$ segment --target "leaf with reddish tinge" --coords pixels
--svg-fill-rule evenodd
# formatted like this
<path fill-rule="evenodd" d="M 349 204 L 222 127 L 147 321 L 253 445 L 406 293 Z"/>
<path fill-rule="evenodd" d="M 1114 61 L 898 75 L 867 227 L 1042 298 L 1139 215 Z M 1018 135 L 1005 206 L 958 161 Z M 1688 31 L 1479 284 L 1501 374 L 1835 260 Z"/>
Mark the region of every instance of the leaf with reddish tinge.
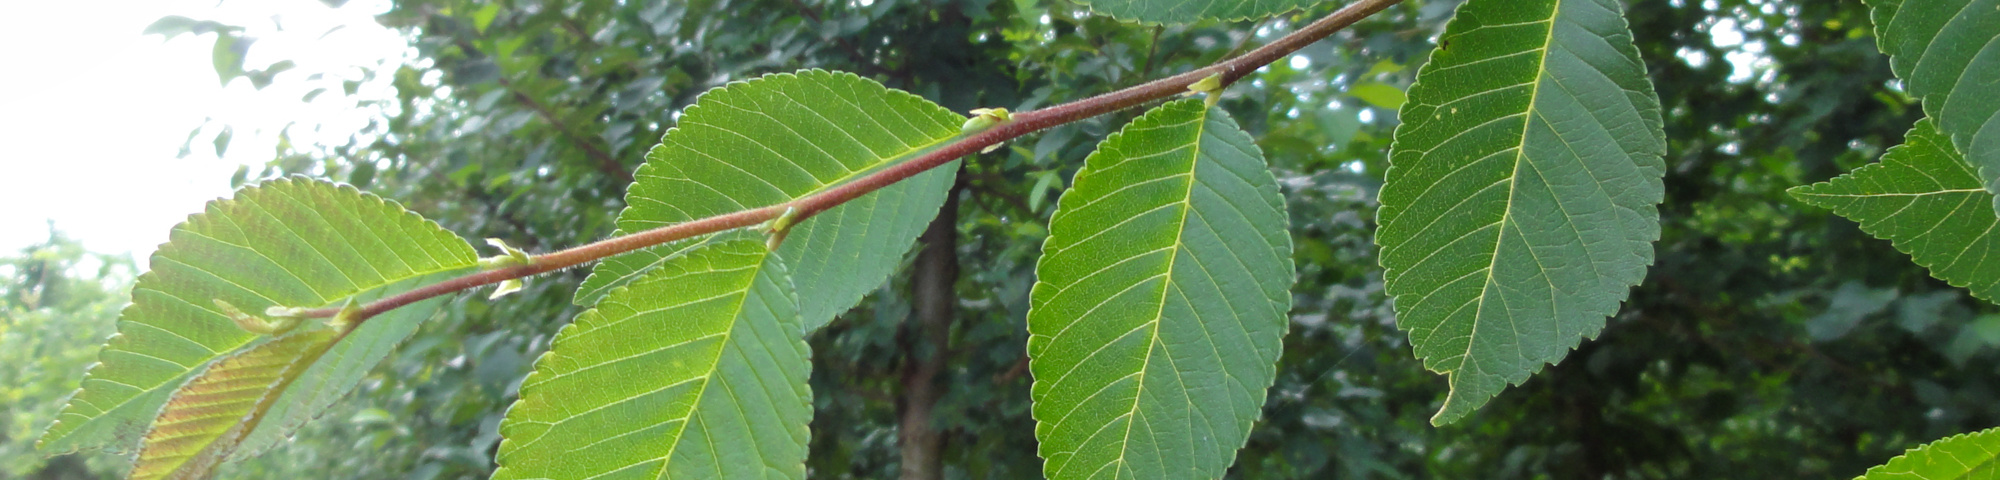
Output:
<path fill-rule="evenodd" d="M 251 348 L 217 363 L 179 389 L 154 422 L 129 479 L 138 480 L 205 478 L 240 442 L 244 433 L 258 424 L 285 385 L 299 378 L 305 367 L 323 355 L 338 333 L 330 328 L 311 331 L 294 333 Z"/>
<path fill-rule="evenodd" d="M 215 201 L 173 229 L 169 242 L 150 257 L 150 271 L 136 280 L 132 304 L 120 314 L 119 333 L 111 339 L 73 397 L 43 437 L 40 448 L 53 454 L 98 447 L 129 453 L 154 429 L 151 425 L 180 388 L 220 361 L 242 355 L 271 337 L 240 328 L 235 313 L 264 313 L 269 307 L 324 307 L 369 302 L 472 270 L 478 259 L 466 241 L 396 204 L 350 187 L 316 180 L 286 178 L 243 188 L 232 198 Z M 344 394 L 442 303 L 442 297 L 415 303 L 369 319 L 328 347 L 328 352 L 298 373 L 301 380 L 273 391 L 266 419 L 242 431 L 242 440 L 227 457 L 234 461 L 278 442 Z"/>

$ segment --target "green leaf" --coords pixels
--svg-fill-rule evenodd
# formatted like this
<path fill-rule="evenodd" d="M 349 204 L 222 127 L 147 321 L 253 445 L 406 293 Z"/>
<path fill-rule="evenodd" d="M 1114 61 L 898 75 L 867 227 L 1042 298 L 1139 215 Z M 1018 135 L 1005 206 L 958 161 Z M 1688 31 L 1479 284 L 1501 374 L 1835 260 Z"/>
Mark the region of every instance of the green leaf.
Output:
<path fill-rule="evenodd" d="M 408 338 L 448 300 L 449 296 L 439 296 L 394 309 L 367 320 L 339 339 L 326 354 L 300 374 L 300 379 L 283 388 L 262 421 L 248 433 L 227 461 L 238 461 L 255 455 L 285 440 L 303 424 L 315 418 L 342 397 L 403 341 Z M 477 271 L 476 267 L 467 265 L 410 277 L 353 296 L 356 304 L 362 304 Z M 450 253 L 455 264 L 462 258 L 476 263 L 476 255 L 463 240 L 439 228 L 451 243 L 439 245 L 455 250 L 463 246 L 465 258 L 454 252 Z M 432 253 L 443 258 L 444 253 Z"/>
<path fill-rule="evenodd" d="M 1287 327 L 1293 274 L 1287 213 L 1274 180 L 1252 140 L 1223 110 L 1206 108 L 1200 100 L 1183 100 L 1156 108 L 1105 140 L 1076 175 L 1074 187 L 1060 198 L 1037 269 L 1028 322 L 1036 433 L 1048 478 L 1220 478 L 1230 465 L 1262 408 Z"/>
<path fill-rule="evenodd" d="M 1966 288 L 1977 298 L 2000 304 L 2000 233 L 1994 228 L 2000 220 L 1990 207 L 1994 195 L 1981 188 L 1981 181 L 1972 167 L 1958 154 L 1930 119 L 1920 121 L 1907 136 L 1905 144 L 1890 149 L 1882 160 L 1826 182 L 1790 189 L 1790 193 L 1804 202 L 1827 209 L 1855 221 L 1870 235 L 1891 241 L 1897 249 L 1911 255 L 1916 263 L 1929 269 L 1934 276 L 1954 286 Z"/>
<path fill-rule="evenodd" d="M 230 146 L 233 135 L 233 127 L 225 126 L 214 138 L 213 143 L 215 153 L 217 157 L 225 157 L 227 149 Z"/>
<path fill-rule="evenodd" d="M 562 330 L 521 387 L 521 396 L 502 422 L 496 479 L 675 478 L 805 478 L 807 424 L 811 418 L 808 353 L 785 266 L 753 235 L 725 232 L 726 236 L 672 257 L 640 279 L 614 290 L 596 307 Z"/>
<path fill-rule="evenodd" d="M 2000 84 L 2000 0 L 1931 0 L 1911 2 L 1900 0 L 1870 0 L 1879 48 L 1891 57 L 1892 71 L 1906 83 L 1908 92 L 1922 99 L 1923 109 L 1956 148 L 1979 172 L 1987 191 L 2000 194 L 2000 95 L 1994 95 L 1994 85 Z"/>
<path fill-rule="evenodd" d="M 1266 0 L 1244 1 L 1182 0 L 1077 0 L 1096 13 L 1150 24 L 1185 24 L 1205 20 L 1218 20 L 1231 21 L 1264 17 L 1312 5 L 1317 2 L 1309 0 Z"/>
<path fill-rule="evenodd" d="M 1408 331 L 1416 353 L 1428 369 L 1448 375 L 1452 390 L 1432 422 L 1442 425 L 1464 417 L 1511 384 L 1519 384 L 1546 364 L 1559 361 L 1584 338 L 1596 335 L 1653 261 L 1652 243 L 1660 236 L 1656 206 L 1662 199 L 1665 145 L 1660 106 L 1616 0 L 1472 0 L 1460 6 L 1428 62 L 1421 70 L 1401 113 L 1378 217 L 1386 290 L 1393 298 L 1399 326 Z"/>
<path fill-rule="evenodd" d="M 250 348 L 212 365 L 202 374 L 181 388 L 162 411 L 147 436 L 129 480 L 154 480 L 168 478 L 205 478 L 238 443 L 245 431 L 260 422 L 276 396 L 269 393 L 295 381 L 306 366 L 321 357 L 336 335 L 333 329 L 322 328 L 294 334 Z"/>
<path fill-rule="evenodd" d="M 238 353 L 264 337 L 239 328 L 214 301 L 220 300 L 248 312 L 262 312 L 271 307 L 323 307 L 393 295 L 470 269 L 477 261 L 469 243 L 393 203 L 345 186 L 303 179 L 279 179 L 239 190 L 233 199 L 211 201 L 206 210 L 174 228 L 169 241 L 151 257 L 150 271 L 137 280 L 131 305 L 121 313 L 118 335 L 111 338 L 79 390 L 41 440 L 41 449 L 58 453 L 99 446 L 127 452 L 147 431 L 177 389 L 215 361 Z M 367 321 L 346 336 L 281 394 L 264 421 L 248 432 L 239 454 L 272 443 L 346 392 L 359 378 L 435 309 L 441 298 L 404 307 Z"/>
<path fill-rule="evenodd" d="M 1354 86 L 1348 89 L 1348 94 L 1361 99 L 1375 106 L 1390 109 L 1399 109 L 1407 100 L 1406 95 L 1403 90 L 1391 85 L 1371 82 Z"/>
<path fill-rule="evenodd" d="M 2000 427 L 1974 433 L 1952 436 L 1908 451 L 1885 464 L 1871 469 L 1855 480 L 1958 480 L 1989 479 L 2000 477 L 2000 463 L 1995 460 L 2000 457 Z"/>
<path fill-rule="evenodd" d="M 686 110 L 677 127 L 669 131 L 638 171 L 617 224 L 622 232 L 635 232 L 716 215 L 778 204 L 823 191 L 936 148 L 958 137 L 964 118 L 916 96 L 846 73 L 811 70 L 770 75 L 708 91 Z M 941 206 L 957 171 L 956 161 L 836 207 L 793 227 L 778 253 L 793 271 L 806 331 L 815 331 L 885 281 Z M 599 264 L 577 292 L 576 303 L 588 306 L 610 289 L 638 277 L 673 254 L 697 243 L 684 241 L 619 256 Z"/>
<path fill-rule="evenodd" d="M 143 30 L 141 35 L 162 35 L 163 39 L 170 40 L 182 34 L 202 34 L 214 32 L 220 32 L 225 35 L 237 33 L 243 31 L 242 27 L 232 26 L 209 20 L 196 20 L 185 16 L 169 15 L 160 18 Z"/>
<path fill-rule="evenodd" d="M 212 51 L 212 62 L 221 84 L 226 86 L 229 81 L 244 74 L 244 60 L 251 45 L 255 42 L 255 38 L 241 36 L 229 31 L 219 31 Z"/>
<path fill-rule="evenodd" d="M 497 17 L 500 10 L 500 4 L 488 4 L 473 13 L 473 21 L 476 32 L 484 34 L 488 28 Z"/>

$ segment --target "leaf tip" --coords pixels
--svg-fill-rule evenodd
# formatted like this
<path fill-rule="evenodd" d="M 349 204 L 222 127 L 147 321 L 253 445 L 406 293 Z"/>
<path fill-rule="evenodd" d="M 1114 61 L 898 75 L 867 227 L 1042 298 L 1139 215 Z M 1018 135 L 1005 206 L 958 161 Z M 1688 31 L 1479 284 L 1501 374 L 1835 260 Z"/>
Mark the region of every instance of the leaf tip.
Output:
<path fill-rule="evenodd" d="M 496 286 L 495 290 L 489 295 L 488 300 L 497 299 L 506 295 L 520 291 L 524 286 L 524 282 L 520 279 L 509 279 L 499 282 Z"/>

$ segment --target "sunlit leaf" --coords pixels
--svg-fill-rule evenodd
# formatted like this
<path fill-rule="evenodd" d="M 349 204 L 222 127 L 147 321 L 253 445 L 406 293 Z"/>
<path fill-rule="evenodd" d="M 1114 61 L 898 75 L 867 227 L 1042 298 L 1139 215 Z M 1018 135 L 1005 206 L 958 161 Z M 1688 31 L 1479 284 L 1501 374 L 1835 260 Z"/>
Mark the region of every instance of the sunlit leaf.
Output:
<path fill-rule="evenodd" d="M 1897 249 L 1910 254 L 1915 262 L 1931 270 L 1933 276 L 1956 286 L 1969 289 L 1973 296 L 1992 302 L 2000 302 L 2000 232 L 1995 229 L 2000 220 L 1990 207 L 1994 195 L 1984 190 L 1975 170 L 1957 153 L 1931 120 L 1925 119 L 1907 135 L 1905 144 L 1891 149 L 1878 164 L 1868 165 L 1830 181 L 1791 189 L 1791 194 L 1807 203 L 1829 209 L 1858 223 L 1868 234 L 1891 241 Z"/>
<path fill-rule="evenodd" d="M 710 216 L 778 204 L 825 190 L 935 148 L 958 136 L 965 118 L 920 98 L 847 73 L 812 70 L 766 76 L 703 93 L 651 152 L 627 195 L 627 207 L 617 221 L 622 232 L 634 232 Z M 789 265 L 798 288 L 806 332 L 814 331 L 883 283 L 941 206 L 958 168 L 954 162 L 821 213 L 794 227 L 777 254 Z M 587 306 L 615 287 L 640 276 L 666 258 L 697 243 L 684 241 L 615 257 L 599 264 L 577 292 L 576 303 Z"/>
<path fill-rule="evenodd" d="M 2000 441 L 2000 428 L 1973 433 L 1957 435 L 1912 449 L 1882 465 L 1871 469 L 1855 480 L 1987 480 L 2000 477 Z"/>
<path fill-rule="evenodd" d="M 1380 201 L 1378 237 L 1387 293 L 1393 296 L 1399 326 L 1408 331 L 1416 353 L 1428 369 L 1448 375 L 1452 390 L 1432 422 L 1442 424 L 1464 417 L 1511 384 L 1521 383 L 1545 364 L 1559 361 L 1584 338 L 1596 335 L 1653 261 L 1653 243 L 1660 235 L 1656 205 L 1662 200 L 1665 144 L 1659 104 L 1616 0 L 1473 0 L 1461 5 L 1408 94 Z"/>
<path fill-rule="evenodd" d="M 1089 6 L 1093 12 L 1123 19 L 1155 24 L 1184 24 L 1204 20 L 1236 20 L 1264 17 L 1312 5 L 1317 2 L 1309 0 L 1235 0 L 1225 1 L 1203 0 L 1078 0 L 1078 2 Z"/>
<path fill-rule="evenodd" d="M 1036 433 L 1048 478 L 1219 478 L 1232 463 L 1263 405 L 1287 327 L 1293 276 L 1288 220 L 1275 182 L 1253 140 L 1222 110 L 1205 108 L 1200 100 L 1184 100 L 1156 108 L 1104 141 L 1077 175 L 1074 186 L 1060 198 L 1038 266 L 1028 322 Z"/>
<path fill-rule="evenodd" d="M 808 353 L 784 265 L 753 235 L 719 238 L 670 258 L 640 279 L 610 292 L 601 303 L 562 330 L 521 387 L 521 398 L 509 410 L 502 424 L 496 479 L 701 478 L 805 478 L 807 424 L 811 418 Z"/>
<path fill-rule="evenodd" d="M 1391 85 L 1380 83 L 1364 83 L 1349 88 L 1348 94 L 1361 99 L 1375 106 L 1388 109 L 1399 109 L 1407 100 L 1404 90 Z"/>
<path fill-rule="evenodd" d="M 1905 83 L 1908 92 L 1922 99 L 1923 109 L 1967 161 L 1977 168 L 1987 191 L 2000 194 L 2000 96 L 1994 93 L 2000 90 L 2000 0 L 1870 0 L 1879 48 L 1891 56 L 1892 71 Z"/>
<path fill-rule="evenodd" d="M 160 414 L 148 435 L 129 478 L 133 480 L 151 480 L 167 478 L 205 478 L 239 442 L 244 433 L 258 423 L 277 396 L 270 393 L 296 380 L 307 365 L 320 358 L 338 331 L 322 328 L 295 334 L 250 348 L 236 355 L 217 362 L 178 391 Z"/>
<path fill-rule="evenodd" d="M 233 199 L 215 201 L 174 229 L 169 242 L 151 257 L 150 271 L 137 279 L 132 304 L 121 313 L 118 336 L 112 337 L 80 389 L 42 438 L 41 449 L 59 453 L 100 446 L 130 452 L 176 390 L 218 359 L 233 355 L 265 337 L 237 327 L 217 300 L 254 314 L 270 307 L 319 307 L 370 301 L 468 270 L 477 263 L 473 250 L 465 241 L 395 204 L 348 187 L 304 179 L 281 179 L 239 190 Z M 397 309 L 361 324 L 298 375 L 302 378 L 277 392 L 264 419 L 246 432 L 235 456 L 273 444 L 350 389 L 380 359 L 434 310 L 439 298 Z"/>

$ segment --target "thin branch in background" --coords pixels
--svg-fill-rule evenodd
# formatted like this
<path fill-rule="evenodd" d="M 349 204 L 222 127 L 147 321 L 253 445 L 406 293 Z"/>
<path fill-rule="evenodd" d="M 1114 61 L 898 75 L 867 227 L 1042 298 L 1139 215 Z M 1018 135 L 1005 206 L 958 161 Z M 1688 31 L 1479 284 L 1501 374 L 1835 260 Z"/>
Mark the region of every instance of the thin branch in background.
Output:
<path fill-rule="evenodd" d="M 1159 41 L 1164 30 L 1165 25 L 1155 26 L 1149 45 L 1149 50 L 1141 67 L 1138 71 L 1139 77 L 1147 77 L 1151 75 L 1152 66 L 1158 51 Z"/>
<path fill-rule="evenodd" d="M 634 178 L 628 169 L 594 142 L 575 133 L 547 107 L 529 95 L 513 87 L 512 83 L 503 74 L 498 77 L 500 85 L 515 97 L 519 101 L 534 111 L 570 142 L 585 150 L 586 154 L 595 160 L 600 170 L 625 182 L 632 182 Z"/>
<path fill-rule="evenodd" d="M 1245 33 L 1244 37 L 1238 40 L 1237 44 L 1231 48 L 1224 58 L 1232 58 L 1238 56 L 1248 46 L 1250 41 L 1258 36 L 1258 32 L 1268 25 L 1271 19 L 1267 18 L 1254 23 Z"/>
<path fill-rule="evenodd" d="M 1030 357 L 1023 355 L 1006 371 L 995 377 L 993 381 L 995 385 L 1005 385 L 1019 378 L 1027 373 L 1030 366 Z"/>
<path fill-rule="evenodd" d="M 521 90 L 516 89 L 503 70 L 495 77 L 499 85 L 513 96 L 516 100 L 529 107 L 567 139 L 585 150 L 586 154 L 596 162 L 600 170 L 624 182 L 630 182 L 634 180 L 631 172 L 611 155 L 593 142 L 576 134 L 546 106 Z M 458 47 L 469 55 L 485 55 L 465 37 L 458 37 L 456 43 Z"/>
<path fill-rule="evenodd" d="M 972 176 L 980 182 L 973 183 L 969 181 L 966 185 L 969 190 L 981 197 L 989 197 L 996 198 L 1009 205 L 1031 215 L 1034 213 L 1023 196 L 995 187 L 1006 183 L 999 175 L 989 172 L 982 172 Z M 988 210 L 997 213 L 1001 213 L 996 210 L 989 208 Z M 970 175 L 969 170 L 962 172 Z"/>

